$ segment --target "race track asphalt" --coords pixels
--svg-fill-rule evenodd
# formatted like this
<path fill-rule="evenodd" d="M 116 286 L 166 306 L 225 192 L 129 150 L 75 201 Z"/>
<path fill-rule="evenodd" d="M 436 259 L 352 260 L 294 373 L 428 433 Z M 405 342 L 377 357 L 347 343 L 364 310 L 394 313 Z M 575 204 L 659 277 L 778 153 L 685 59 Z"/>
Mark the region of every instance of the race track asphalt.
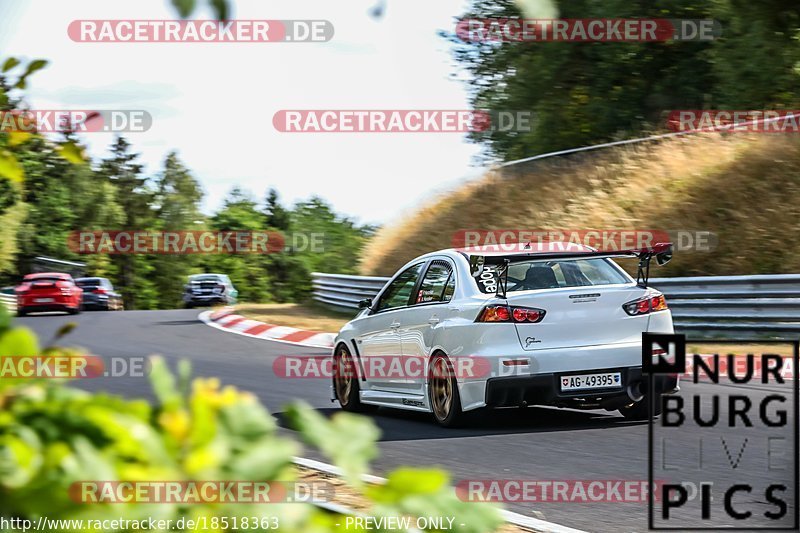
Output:
<path fill-rule="evenodd" d="M 517 408 L 496 411 L 463 429 L 444 429 L 435 425 L 427 415 L 382 409 L 373 418 L 382 431 L 381 456 L 374 464 L 374 473 L 381 475 L 399 465 L 427 466 L 440 465 L 452 472 L 453 482 L 468 479 L 589 480 L 647 480 L 647 423 L 627 421 L 615 412 L 562 410 L 535 407 L 524 410 Z M 63 323 L 74 321 L 79 326 L 59 344 L 83 347 L 100 356 L 126 358 L 161 354 L 173 367 L 179 359 L 191 360 L 195 376 L 218 376 L 221 381 L 255 393 L 277 418 L 288 401 L 301 398 L 325 414 L 335 413 L 339 406 L 330 402 L 327 380 L 276 378 L 271 365 L 278 355 L 322 355 L 327 351 L 255 339 L 220 331 L 197 320 L 198 310 L 85 312 L 77 316 L 49 314 L 16 319 L 19 324 L 32 328 L 46 342 Z M 570 503 L 518 502 L 505 505 L 511 510 L 588 531 L 647 531 L 647 503 Z M 670 460 L 693 460 L 701 435 L 705 439 L 707 455 L 725 459 L 720 443 L 723 438 L 730 454 L 738 454 L 745 431 L 727 428 L 701 433 L 691 430 L 669 433 Z M 146 378 L 107 378 L 82 381 L 81 387 L 132 396 L 152 398 Z M 716 483 L 741 481 L 750 453 L 765 455 L 755 433 L 739 467 L 719 470 Z M 756 484 L 769 482 L 776 474 L 760 466 L 746 470 L 747 479 Z M 741 501 L 743 505 L 752 504 L 754 513 L 768 509 L 762 493 Z M 688 400 L 692 392 L 708 392 L 709 385 L 684 385 L 682 395 Z M 761 387 L 750 387 L 747 392 L 755 404 L 768 393 Z M 309 449 L 306 457 L 326 460 Z M 693 515 L 687 512 L 683 518 L 691 520 Z"/>

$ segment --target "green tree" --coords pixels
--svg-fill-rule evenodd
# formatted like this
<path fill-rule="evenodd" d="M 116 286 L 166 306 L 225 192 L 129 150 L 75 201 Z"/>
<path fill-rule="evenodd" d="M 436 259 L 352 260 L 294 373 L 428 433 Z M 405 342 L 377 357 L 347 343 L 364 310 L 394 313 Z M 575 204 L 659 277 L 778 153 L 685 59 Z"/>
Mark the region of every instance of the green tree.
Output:
<path fill-rule="evenodd" d="M 266 227 L 281 231 L 287 231 L 290 226 L 290 215 L 288 210 L 281 205 L 278 193 L 275 188 L 270 188 L 265 199 L 265 206 L 263 212 L 265 216 L 266 223 Z"/>
<path fill-rule="evenodd" d="M 577 43 L 555 42 L 465 43 L 454 37 L 456 62 L 467 72 L 473 107 L 493 111 L 533 111 L 536 118 L 531 132 L 497 131 L 475 132 L 471 139 L 484 144 L 487 158 L 506 160 L 627 137 L 664 128 L 667 111 L 677 109 L 727 108 L 756 109 L 797 105 L 798 101 L 796 89 L 800 73 L 800 42 L 797 31 L 800 8 L 795 1 L 771 0 L 765 2 L 677 0 L 578 0 L 558 3 L 560 18 L 622 18 L 717 19 L 723 27 L 722 38 L 713 41 L 633 43 L 595 42 Z M 464 18 L 523 17 L 516 2 L 511 0 L 473 0 Z"/>
<path fill-rule="evenodd" d="M 204 218 L 200 210 L 200 203 L 203 197 L 202 189 L 197 181 L 179 159 L 176 153 L 172 152 L 166 157 L 163 170 L 154 180 L 154 215 L 156 219 L 154 226 L 157 230 L 172 231 L 190 231 L 202 229 Z M 172 308 L 179 304 L 185 279 L 198 262 L 195 256 L 155 255 L 150 258 L 150 262 L 156 274 L 152 281 L 156 291 L 159 308 Z"/>
<path fill-rule="evenodd" d="M 202 256 L 201 261 L 205 271 L 214 271 L 227 274 L 239 291 L 239 299 L 255 302 L 267 301 L 271 299 L 270 278 L 267 259 L 263 255 L 253 254 L 220 254 L 216 255 Z M 226 198 L 221 209 L 210 218 L 210 226 L 216 231 L 264 231 L 264 217 L 252 195 L 238 187 L 234 187 Z"/>
<path fill-rule="evenodd" d="M 154 197 L 148 186 L 148 178 L 142 175 L 142 165 L 136 162 L 140 154 L 131 152 L 131 144 L 121 135 L 115 141 L 111 148 L 111 156 L 101 162 L 99 173 L 115 187 L 119 204 L 123 213 L 122 227 L 117 229 L 145 231 L 153 228 L 154 214 L 151 207 Z M 149 275 L 155 270 L 145 257 L 128 254 L 119 254 L 111 258 L 119 273 L 118 288 L 123 295 L 127 307 L 132 308 L 147 309 L 157 307 L 158 293 Z"/>
<path fill-rule="evenodd" d="M 308 246 L 303 246 L 295 253 L 302 258 L 310 271 L 323 271 L 341 273 L 356 273 L 361 250 L 367 239 L 374 232 L 374 228 L 367 226 L 359 226 L 354 220 L 337 214 L 327 202 L 317 196 L 295 204 L 291 214 L 291 232 L 298 234 L 298 244 L 304 244 L 303 235 L 308 239 Z M 322 246 L 313 246 L 315 241 Z"/>

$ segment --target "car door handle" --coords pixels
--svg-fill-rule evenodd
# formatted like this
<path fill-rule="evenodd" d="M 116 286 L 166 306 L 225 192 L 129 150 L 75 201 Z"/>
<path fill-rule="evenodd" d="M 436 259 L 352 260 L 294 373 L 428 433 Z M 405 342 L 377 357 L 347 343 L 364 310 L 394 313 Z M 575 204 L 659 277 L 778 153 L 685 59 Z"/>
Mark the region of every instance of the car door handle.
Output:
<path fill-rule="evenodd" d="M 395 321 L 396 322 L 392 322 L 390 326 L 392 329 L 396 329 L 400 327 L 401 324 L 399 322 Z"/>
<path fill-rule="evenodd" d="M 436 316 L 431 316 L 433 317 L 429 318 L 428 323 L 431 325 L 435 325 L 439 323 L 440 321 L 440 319 Z"/>

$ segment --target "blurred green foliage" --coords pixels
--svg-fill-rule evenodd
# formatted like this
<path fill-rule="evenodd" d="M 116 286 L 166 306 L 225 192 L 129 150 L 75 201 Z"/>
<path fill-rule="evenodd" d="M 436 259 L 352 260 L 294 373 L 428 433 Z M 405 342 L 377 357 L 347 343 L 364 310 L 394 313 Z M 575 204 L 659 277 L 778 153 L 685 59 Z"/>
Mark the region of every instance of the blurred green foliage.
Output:
<path fill-rule="evenodd" d="M 260 504 L 230 503 L 185 505 L 168 503 L 77 503 L 69 493 L 73 483 L 84 481 L 153 481 L 166 480 L 293 481 L 299 477 L 291 459 L 302 450 L 300 445 L 287 436 L 280 435 L 275 421 L 253 395 L 222 384 L 215 378 L 192 380 L 187 362 L 179 363 L 176 377 L 161 358 L 152 358 L 150 377 L 155 403 L 80 390 L 53 380 L 0 379 L 0 516 L 35 520 L 42 516 L 52 519 L 163 519 L 227 517 L 278 517 L 281 531 L 316 532 L 338 531 L 343 520 L 308 503 L 278 503 Z M 385 486 L 364 486 L 360 479 L 377 453 L 378 431 L 369 419 L 343 412 L 326 419 L 307 406 L 299 404 L 289 407 L 289 418 L 305 440 L 317 448 L 345 472 L 351 488 L 369 505 L 368 513 L 377 516 L 453 516 L 466 525 L 458 529 L 464 533 L 483 533 L 495 530 L 502 522 L 495 508 L 489 505 L 468 503 L 458 499 L 444 471 L 403 469 L 391 473 Z M 40 351 L 36 337 L 28 330 L 12 327 L 8 313 L 0 305 L 0 356 L 81 352 L 52 346 Z"/>
<path fill-rule="evenodd" d="M 187 19 L 196 9 L 200 5 L 204 3 L 208 5 L 219 20 L 227 20 L 229 17 L 229 4 L 227 0 L 207 0 L 199 2 L 198 0 L 170 0 L 180 16 Z"/>

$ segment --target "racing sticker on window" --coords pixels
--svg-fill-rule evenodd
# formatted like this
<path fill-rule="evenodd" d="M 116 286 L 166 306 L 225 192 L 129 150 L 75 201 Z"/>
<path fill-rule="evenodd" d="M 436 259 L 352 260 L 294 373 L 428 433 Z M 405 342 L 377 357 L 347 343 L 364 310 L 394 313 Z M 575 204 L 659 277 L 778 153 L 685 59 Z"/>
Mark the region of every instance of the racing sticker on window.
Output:
<path fill-rule="evenodd" d="M 418 291 L 417 303 L 425 303 L 433 301 L 438 300 L 435 289 L 423 289 Z"/>
<path fill-rule="evenodd" d="M 480 276 L 476 278 L 480 289 L 484 293 L 493 293 L 497 291 L 497 269 L 492 266 L 484 265 Z"/>

